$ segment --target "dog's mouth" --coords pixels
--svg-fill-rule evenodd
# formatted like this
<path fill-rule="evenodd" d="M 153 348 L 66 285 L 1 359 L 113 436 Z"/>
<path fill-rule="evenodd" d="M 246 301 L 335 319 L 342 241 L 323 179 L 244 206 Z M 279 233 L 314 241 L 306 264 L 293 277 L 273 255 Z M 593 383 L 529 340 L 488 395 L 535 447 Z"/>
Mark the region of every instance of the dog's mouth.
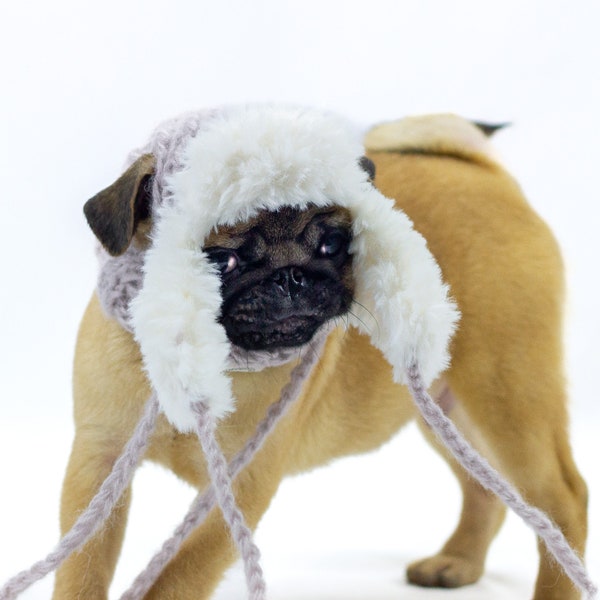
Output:
<path fill-rule="evenodd" d="M 231 294 L 224 300 L 219 321 L 223 326 L 230 341 L 234 345 L 246 351 L 272 350 L 299 347 L 308 343 L 325 323 L 344 314 L 349 310 L 352 299 L 352 293 L 343 283 L 321 275 L 318 276 L 304 270 L 300 282 L 296 281 L 293 286 L 289 281 L 280 282 L 277 277 L 267 278 L 236 293 Z"/>
<path fill-rule="evenodd" d="M 309 342 L 322 324 L 324 320 L 308 315 L 289 315 L 267 322 L 263 320 L 259 322 L 251 316 L 246 314 L 241 314 L 230 317 L 226 317 L 221 320 L 229 339 L 233 344 L 247 350 L 271 350 L 279 348 L 287 348 L 301 346 Z"/>

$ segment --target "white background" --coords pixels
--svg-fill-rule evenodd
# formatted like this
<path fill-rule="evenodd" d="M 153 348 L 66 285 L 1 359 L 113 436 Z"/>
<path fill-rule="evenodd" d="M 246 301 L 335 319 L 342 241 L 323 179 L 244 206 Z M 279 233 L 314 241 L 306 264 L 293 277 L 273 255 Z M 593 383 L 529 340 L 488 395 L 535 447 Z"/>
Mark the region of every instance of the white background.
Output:
<path fill-rule="evenodd" d="M 595 458 L 600 411 L 597 395 L 600 319 L 598 309 L 598 141 L 600 5 L 590 0 L 549 1 L 326 1 L 126 1 L 24 0 L 0 5 L 0 164 L 2 216 L 0 223 L 0 463 L 0 581 L 44 555 L 56 541 L 59 490 L 72 436 L 70 389 L 71 360 L 78 321 L 95 282 L 94 242 L 80 211 L 84 201 L 116 178 L 127 151 L 142 142 L 158 121 L 192 108 L 248 101 L 288 101 L 335 110 L 365 126 L 382 120 L 432 111 L 454 112 L 476 119 L 514 124 L 496 136 L 496 146 L 534 205 L 556 232 L 567 262 L 569 290 L 566 331 L 574 451 L 592 492 L 589 565 L 597 581 L 600 577 L 600 478 Z M 273 600 L 320 599 L 442 598 L 442 593 L 406 586 L 404 564 L 436 549 L 454 524 L 459 500 L 456 486 L 442 465 L 411 428 L 376 455 L 350 459 L 285 484 L 258 532 L 271 596 Z M 145 466 L 136 480 L 133 514 L 113 592 L 121 591 L 182 516 L 192 492 L 164 473 Z M 533 535 L 516 519 L 511 517 L 491 551 L 487 574 L 476 587 L 443 594 L 444 598 L 528 598 L 536 569 Z M 242 581 L 235 570 L 218 593 L 220 600 L 244 597 Z M 49 577 L 23 597 L 48 598 L 52 582 Z"/>

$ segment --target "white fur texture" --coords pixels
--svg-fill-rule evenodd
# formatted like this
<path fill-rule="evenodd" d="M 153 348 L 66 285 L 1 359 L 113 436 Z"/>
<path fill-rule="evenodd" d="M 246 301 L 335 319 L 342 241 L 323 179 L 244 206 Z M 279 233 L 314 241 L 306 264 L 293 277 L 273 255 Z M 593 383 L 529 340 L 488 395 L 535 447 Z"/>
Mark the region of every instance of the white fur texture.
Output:
<path fill-rule="evenodd" d="M 414 231 L 410 220 L 372 186 L 358 162 L 363 152 L 357 133 L 339 118 L 316 111 L 265 106 L 229 110 L 188 141 L 182 155 L 183 168 L 166 180 L 169 200 L 156 209 L 157 226 L 153 244 L 146 257 L 144 286 L 132 306 L 132 323 L 144 356 L 146 368 L 168 418 L 181 432 L 193 429 L 194 422 L 189 403 L 203 398 L 218 419 L 235 408 L 225 364 L 230 348 L 224 330 L 217 322 L 221 304 L 219 278 L 201 250 L 204 241 L 213 228 L 246 220 L 262 209 L 276 210 L 285 205 L 298 207 L 338 205 L 349 209 L 353 217 L 353 260 L 356 292 L 351 323 L 366 333 L 392 364 L 395 381 L 405 384 L 407 368 L 417 362 L 428 384 L 448 365 L 448 344 L 459 315 L 450 299 L 438 267 L 421 235 Z"/>

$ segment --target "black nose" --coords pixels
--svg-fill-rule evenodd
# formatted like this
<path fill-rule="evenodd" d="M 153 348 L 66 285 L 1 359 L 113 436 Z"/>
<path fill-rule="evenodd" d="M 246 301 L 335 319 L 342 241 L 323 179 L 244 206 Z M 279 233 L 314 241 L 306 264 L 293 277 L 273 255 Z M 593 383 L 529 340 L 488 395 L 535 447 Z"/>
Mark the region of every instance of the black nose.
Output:
<path fill-rule="evenodd" d="M 280 269 L 274 274 L 272 278 L 274 282 L 281 291 L 287 295 L 295 295 L 305 284 L 306 280 L 304 272 L 299 268 L 294 266 Z"/>

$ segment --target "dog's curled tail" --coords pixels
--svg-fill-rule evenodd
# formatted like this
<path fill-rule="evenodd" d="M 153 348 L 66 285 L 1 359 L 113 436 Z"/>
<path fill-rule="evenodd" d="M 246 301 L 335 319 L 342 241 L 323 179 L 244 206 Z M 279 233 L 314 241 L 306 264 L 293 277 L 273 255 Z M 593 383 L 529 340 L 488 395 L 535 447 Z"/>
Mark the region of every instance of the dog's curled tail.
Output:
<path fill-rule="evenodd" d="M 364 139 L 364 145 L 368 151 L 396 152 L 406 154 L 418 154 L 447 156 L 480 162 L 498 164 L 498 158 L 490 141 L 490 137 L 498 130 L 506 127 L 509 123 L 495 124 L 471 121 L 453 114 L 445 113 L 409 117 L 376 125 L 367 132 Z"/>

